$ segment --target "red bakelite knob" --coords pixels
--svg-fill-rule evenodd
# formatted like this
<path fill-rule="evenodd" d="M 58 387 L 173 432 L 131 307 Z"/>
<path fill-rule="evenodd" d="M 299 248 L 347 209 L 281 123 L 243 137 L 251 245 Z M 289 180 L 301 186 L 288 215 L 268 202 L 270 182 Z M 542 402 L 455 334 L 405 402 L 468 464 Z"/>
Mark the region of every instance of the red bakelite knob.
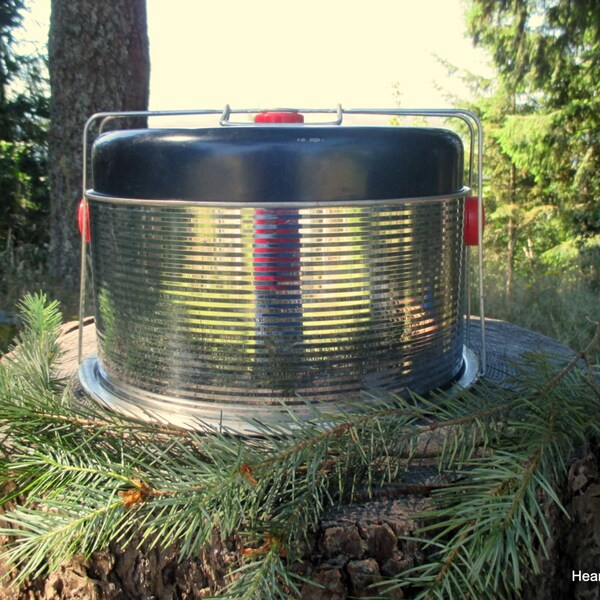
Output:
<path fill-rule="evenodd" d="M 464 223 L 463 236 L 464 244 L 468 246 L 476 246 L 479 244 L 478 225 L 478 216 L 479 198 L 476 196 L 468 196 L 465 198 L 464 209 Z M 485 224 L 485 213 L 482 209 L 482 215 L 483 219 L 482 226 L 482 231 Z"/>
<path fill-rule="evenodd" d="M 257 123 L 304 123 L 304 116 L 296 111 L 287 110 L 285 111 L 268 111 L 257 114 L 254 120 Z"/>
<path fill-rule="evenodd" d="M 80 235 L 83 235 L 84 209 L 85 206 L 85 215 L 86 227 L 85 240 L 88 244 L 91 240 L 90 219 L 89 206 L 85 205 L 84 200 L 81 200 L 79 205 L 78 214 L 78 224 Z"/>

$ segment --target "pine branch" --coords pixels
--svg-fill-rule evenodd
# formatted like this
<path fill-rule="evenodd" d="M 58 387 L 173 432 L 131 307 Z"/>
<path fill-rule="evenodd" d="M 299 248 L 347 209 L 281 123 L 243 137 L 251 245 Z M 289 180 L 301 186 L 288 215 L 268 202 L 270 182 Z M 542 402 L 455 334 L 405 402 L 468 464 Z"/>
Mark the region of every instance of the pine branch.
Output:
<path fill-rule="evenodd" d="M 221 599 L 250 600 L 289 600 L 293 597 L 300 598 L 300 590 L 297 583 L 301 579 L 289 573 L 285 559 L 285 554 L 282 554 L 280 543 L 273 538 L 266 546 L 251 554 L 251 558 L 230 574 L 230 583 L 216 596 Z"/>
<path fill-rule="evenodd" d="M 370 402 L 348 406 L 346 413 L 331 414 L 315 409 L 309 422 L 290 413 L 288 425 L 275 420 L 261 424 L 262 438 L 236 438 L 213 431 L 208 435 L 137 422 L 96 408 L 72 408 L 54 374 L 58 320 L 41 298 L 29 300 L 25 310 L 32 313 L 14 359 L 0 368 L 0 418 L 4 431 L 1 481 L 12 489 L 5 493 L 4 502 L 26 493 L 26 505 L 8 510 L 5 521 L 17 527 L 2 530 L 14 540 L 6 555 L 20 565 L 22 578 L 53 566 L 77 552 L 90 553 L 114 541 L 129 543 L 135 530 L 150 547 L 176 545 L 181 558 L 196 556 L 216 532 L 240 537 L 240 568 L 232 574 L 224 598 L 299 597 L 298 581 L 289 571 L 290 564 L 301 555 L 302 544 L 328 507 L 341 502 L 367 499 L 381 494 L 429 493 L 434 505 L 421 534 L 429 537 L 428 548 L 435 550 L 427 563 L 386 583 L 388 590 L 411 582 L 432 597 L 479 597 L 494 588 L 495 597 L 509 596 L 520 588 L 523 570 L 537 568 L 532 543 L 543 546 L 549 527 L 537 501 L 540 491 L 559 505 L 553 485 L 564 466 L 560 458 L 585 441 L 586 431 L 600 426 L 594 417 L 600 396 L 579 374 L 579 362 L 591 351 L 592 343 L 556 374 L 547 362 L 532 359 L 520 376 L 522 393 L 484 386 L 449 397 L 370 398 Z M 412 484 L 404 476 L 428 448 L 439 452 L 438 467 L 459 477 L 455 484 Z M 600 340 L 600 326 L 593 341 Z"/>
<path fill-rule="evenodd" d="M 591 354 L 594 350 L 600 346 L 600 322 L 595 322 L 595 332 L 592 338 L 585 348 L 574 356 L 565 367 L 558 372 L 555 376 L 551 378 L 543 389 L 543 391 L 548 391 L 557 385 L 563 379 L 577 367 L 582 360 L 586 360 L 586 357 Z"/>
<path fill-rule="evenodd" d="M 482 597 L 517 598 L 522 587 L 522 571 L 539 572 L 538 559 L 532 549 L 536 542 L 544 553 L 546 541 L 550 535 L 550 528 L 539 501 L 540 492 L 566 514 L 553 487 L 558 476 L 564 474 L 563 457 L 586 443 L 586 432 L 598 425 L 590 415 L 598 415 L 600 403 L 597 395 L 591 403 L 586 390 L 589 383 L 577 373 L 582 357 L 600 341 L 598 333 L 586 349 L 577 355 L 560 371 L 551 374 L 552 364 L 538 358 L 536 366 L 547 376 L 534 382 L 530 368 L 526 365 L 521 376 L 529 384 L 523 388 L 534 390 L 515 400 L 525 412 L 519 420 L 506 424 L 512 434 L 497 440 L 491 452 L 468 463 L 461 483 L 432 493 L 438 507 L 417 517 L 430 523 L 421 529 L 421 535 L 434 534 L 427 543 L 438 548 L 426 564 L 387 582 L 383 587 L 388 591 L 410 583 L 421 590 L 418 598 L 446 597 L 477 598 Z M 557 465 L 561 465 L 562 473 L 557 472 Z"/>
<path fill-rule="evenodd" d="M 23 326 L 21 333 L 17 336 L 15 344 L 11 348 L 10 353 L 3 357 L 2 369 L 8 364 L 22 376 L 11 379 L 1 376 L 2 389 L 6 390 L 8 386 L 15 385 L 22 389 L 44 394 L 47 390 L 56 391 L 60 386 L 60 380 L 57 374 L 57 363 L 61 356 L 60 346 L 58 342 L 62 317 L 58 307 L 58 302 L 48 302 L 44 294 L 40 293 L 35 295 L 27 294 L 19 304 Z"/>
<path fill-rule="evenodd" d="M 4 515 L 2 520 L 8 525 L 0 529 L 0 535 L 15 537 L 15 532 L 18 531 L 17 541 L 2 554 L 3 558 L 20 567 L 14 584 L 20 584 L 29 576 L 35 577 L 55 569 L 66 560 L 76 554 L 82 553 L 88 557 L 94 552 L 104 549 L 113 538 L 128 527 L 124 522 L 123 502 L 112 494 L 101 493 L 97 489 L 92 495 L 88 487 L 72 498 L 61 502 L 47 501 L 43 509 L 22 507 L 13 510 Z M 19 528 L 14 530 L 10 525 Z"/>

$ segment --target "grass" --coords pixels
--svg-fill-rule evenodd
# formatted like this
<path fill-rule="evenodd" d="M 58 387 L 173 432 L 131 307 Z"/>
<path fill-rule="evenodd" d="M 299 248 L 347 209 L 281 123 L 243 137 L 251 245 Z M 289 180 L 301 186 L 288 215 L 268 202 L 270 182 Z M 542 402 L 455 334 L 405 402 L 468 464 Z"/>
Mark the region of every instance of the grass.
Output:
<path fill-rule="evenodd" d="M 79 290 L 65 287 L 64 283 L 49 274 L 46 261 L 47 248 L 34 246 L 29 244 L 14 245 L 10 239 L 7 246 L 0 254 L 0 312 L 3 317 L 0 321 L 0 356 L 6 352 L 20 328 L 12 322 L 11 317 L 17 314 L 17 305 L 28 292 L 33 293 L 42 290 L 50 297 L 59 301 L 61 311 L 66 321 L 77 319 L 79 310 Z"/>
<path fill-rule="evenodd" d="M 503 266 L 489 261 L 486 267 L 484 282 L 486 309 L 486 316 L 507 321 L 551 337 L 574 349 L 583 348 L 593 336 L 594 322 L 600 321 L 600 282 L 587 271 L 573 268 L 560 270 L 542 267 L 529 274 L 517 273 L 511 296 L 506 292 Z M 600 364 L 600 352 L 596 350 L 593 361 Z"/>

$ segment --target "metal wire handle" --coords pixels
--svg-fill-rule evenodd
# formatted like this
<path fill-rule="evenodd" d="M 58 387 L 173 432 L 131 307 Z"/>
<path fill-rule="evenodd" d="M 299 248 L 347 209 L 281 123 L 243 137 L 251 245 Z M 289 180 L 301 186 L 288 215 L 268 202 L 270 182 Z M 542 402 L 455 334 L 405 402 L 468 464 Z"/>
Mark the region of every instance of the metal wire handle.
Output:
<path fill-rule="evenodd" d="M 477 247 L 479 308 L 481 343 L 480 358 L 480 375 L 484 375 L 487 369 L 483 269 L 483 131 L 482 122 L 475 113 L 464 109 L 343 109 L 339 103 L 335 109 L 293 109 L 301 114 L 336 114 L 336 119 L 328 122 L 311 122 L 285 125 L 301 126 L 342 125 L 344 115 L 416 116 L 459 119 L 468 126 L 470 135 L 468 181 L 468 187 L 473 189 L 474 169 L 474 158 L 477 154 L 477 184 L 476 189 L 479 200 L 478 205 L 478 243 Z M 231 114 L 258 114 L 266 109 L 233 109 L 227 104 L 223 110 L 210 109 L 200 110 L 140 111 L 99 112 L 93 115 L 86 122 L 83 133 L 83 155 L 82 196 L 83 202 L 82 231 L 86 231 L 88 214 L 87 205 L 87 189 L 88 147 L 92 125 L 100 120 L 100 134 L 109 121 L 117 119 L 132 118 L 220 115 L 220 126 L 257 126 L 250 122 L 230 122 Z M 82 362 L 83 342 L 83 326 L 85 298 L 87 247 L 85 236 L 81 235 L 81 248 L 80 295 L 79 322 L 78 363 Z M 467 339 L 469 338 L 470 300 L 467 301 Z M 468 268 L 466 268 L 466 277 L 468 277 Z"/>
<path fill-rule="evenodd" d="M 232 114 L 257 114 L 266 111 L 263 109 L 233 109 L 227 104 L 218 123 L 222 126 L 234 126 L 238 127 L 251 126 L 300 126 L 337 126 L 342 124 L 344 111 L 340 103 L 335 109 L 294 109 L 284 108 L 268 109 L 269 112 L 281 112 L 291 111 L 303 114 L 315 114 L 332 113 L 336 114 L 336 119 L 329 121 L 297 123 L 264 123 L 264 124 L 245 121 L 241 121 L 231 122 L 230 118 Z"/>

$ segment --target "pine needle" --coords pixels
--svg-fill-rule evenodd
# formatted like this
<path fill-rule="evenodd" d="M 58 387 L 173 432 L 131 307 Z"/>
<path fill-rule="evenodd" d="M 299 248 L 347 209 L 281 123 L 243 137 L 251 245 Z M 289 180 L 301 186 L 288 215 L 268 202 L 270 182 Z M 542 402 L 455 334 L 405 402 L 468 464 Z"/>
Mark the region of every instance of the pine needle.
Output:
<path fill-rule="evenodd" d="M 579 368 L 590 354 L 590 345 L 562 368 L 552 358 L 531 355 L 508 389 L 484 384 L 452 396 L 442 393 L 426 398 L 411 394 L 404 398 L 368 396 L 368 402 L 349 403 L 346 412 L 333 414 L 313 406 L 311 420 L 302 420 L 290 411 L 287 424 L 277 417 L 259 424 L 262 436 L 248 439 L 219 433 L 195 433 L 136 421 L 95 407 L 73 407 L 64 383 L 56 375 L 61 318 L 56 305 L 41 295 L 25 297 L 22 307 L 25 326 L 11 357 L 0 365 L 0 481 L 5 512 L 0 533 L 12 540 L 2 556 L 18 568 L 18 581 L 48 572 L 76 554 L 90 555 L 114 542 L 127 545 L 135 539 L 151 547 L 175 547 L 181 559 L 197 556 L 216 536 L 236 542 L 238 561 L 219 597 L 241 599 L 299 598 L 303 581 L 292 569 L 325 511 L 332 506 L 373 497 L 425 492 L 431 501 L 429 510 L 414 517 L 425 524 L 418 533 L 426 562 L 380 583 L 375 591 L 407 588 L 417 598 L 516 598 L 530 575 L 537 572 L 552 528 L 539 501 L 541 497 L 563 510 L 556 490 L 570 456 L 585 445 L 590 433 L 600 431 L 600 396 L 591 367 Z M 435 458 L 442 481 L 423 485 L 406 479 L 425 455 Z"/>

